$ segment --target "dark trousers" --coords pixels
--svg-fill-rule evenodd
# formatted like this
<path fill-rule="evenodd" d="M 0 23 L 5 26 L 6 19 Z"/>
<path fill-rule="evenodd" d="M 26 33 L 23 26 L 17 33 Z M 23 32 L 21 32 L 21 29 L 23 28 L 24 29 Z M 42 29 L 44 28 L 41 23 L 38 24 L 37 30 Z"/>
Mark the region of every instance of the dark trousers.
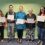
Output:
<path fill-rule="evenodd" d="M 23 29 L 18 29 L 17 32 L 18 38 L 21 39 L 22 39 L 23 33 Z"/>
<path fill-rule="evenodd" d="M 44 36 L 43 41 L 43 45 L 45 45 L 45 31 L 44 29 L 43 38 Z"/>
<path fill-rule="evenodd" d="M 39 29 L 38 34 L 38 38 L 43 41 L 45 39 L 45 35 L 44 37 L 45 33 L 44 34 L 45 30 L 44 28 L 37 28 Z"/>
<path fill-rule="evenodd" d="M 42 45 L 45 45 L 45 41 L 44 40 Z"/>
<path fill-rule="evenodd" d="M 1 41 L 4 37 L 4 26 L 0 26 L 0 39 Z"/>

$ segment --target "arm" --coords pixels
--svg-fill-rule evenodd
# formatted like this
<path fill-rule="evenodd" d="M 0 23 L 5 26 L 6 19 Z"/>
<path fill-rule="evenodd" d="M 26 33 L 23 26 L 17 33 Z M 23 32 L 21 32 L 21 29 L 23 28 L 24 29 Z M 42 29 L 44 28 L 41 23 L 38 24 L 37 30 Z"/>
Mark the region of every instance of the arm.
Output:
<path fill-rule="evenodd" d="M 7 18 L 5 18 L 6 21 L 4 27 L 7 28 Z"/>

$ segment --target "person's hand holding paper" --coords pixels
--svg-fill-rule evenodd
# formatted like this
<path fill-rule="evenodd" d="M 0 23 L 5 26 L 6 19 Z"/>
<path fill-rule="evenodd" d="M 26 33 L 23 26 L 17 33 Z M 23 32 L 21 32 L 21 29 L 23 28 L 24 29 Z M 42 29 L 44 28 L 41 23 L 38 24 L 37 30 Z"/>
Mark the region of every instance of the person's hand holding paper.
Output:
<path fill-rule="evenodd" d="M 45 16 L 37 16 L 37 21 L 44 22 L 45 18 Z"/>
<path fill-rule="evenodd" d="M 0 22 L 5 23 L 3 22 L 7 22 L 6 21 L 5 17 L 0 17 Z"/>
<path fill-rule="evenodd" d="M 21 19 L 17 19 L 16 24 L 24 24 L 25 22 L 25 20 Z"/>
<path fill-rule="evenodd" d="M 35 23 L 34 19 L 27 19 L 27 23 Z"/>
<path fill-rule="evenodd" d="M 8 15 L 7 19 L 13 21 L 14 19 L 14 15 Z"/>

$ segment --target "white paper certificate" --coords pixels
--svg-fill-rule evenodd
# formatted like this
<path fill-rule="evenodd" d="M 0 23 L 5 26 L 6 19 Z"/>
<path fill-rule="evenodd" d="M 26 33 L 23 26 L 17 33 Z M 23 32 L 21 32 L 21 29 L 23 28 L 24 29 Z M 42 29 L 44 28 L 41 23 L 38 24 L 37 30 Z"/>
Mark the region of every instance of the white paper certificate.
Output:
<path fill-rule="evenodd" d="M 14 15 L 8 15 L 7 19 L 10 20 L 14 20 Z"/>
<path fill-rule="evenodd" d="M 39 21 L 44 22 L 45 18 L 45 16 L 37 16 L 37 21 Z"/>
<path fill-rule="evenodd" d="M 24 19 L 17 19 L 16 24 L 24 24 Z"/>
<path fill-rule="evenodd" d="M 6 21 L 5 17 L 0 17 L 0 22 L 6 22 Z"/>
<path fill-rule="evenodd" d="M 30 23 L 35 23 L 34 19 L 27 19 L 27 22 Z"/>

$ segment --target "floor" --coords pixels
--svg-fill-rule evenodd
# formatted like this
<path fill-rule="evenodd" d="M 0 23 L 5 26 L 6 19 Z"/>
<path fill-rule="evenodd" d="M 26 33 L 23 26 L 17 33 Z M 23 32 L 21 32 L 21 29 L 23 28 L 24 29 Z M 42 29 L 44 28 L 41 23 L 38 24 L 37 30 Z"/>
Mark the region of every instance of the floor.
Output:
<path fill-rule="evenodd" d="M 15 40 L 9 41 L 9 42 L 6 40 L 3 41 L 5 42 L 0 42 L 0 45 L 37 45 L 37 41 L 32 41 L 34 42 L 30 41 L 31 42 L 24 40 L 22 40 L 22 43 L 19 43 Z"/>

